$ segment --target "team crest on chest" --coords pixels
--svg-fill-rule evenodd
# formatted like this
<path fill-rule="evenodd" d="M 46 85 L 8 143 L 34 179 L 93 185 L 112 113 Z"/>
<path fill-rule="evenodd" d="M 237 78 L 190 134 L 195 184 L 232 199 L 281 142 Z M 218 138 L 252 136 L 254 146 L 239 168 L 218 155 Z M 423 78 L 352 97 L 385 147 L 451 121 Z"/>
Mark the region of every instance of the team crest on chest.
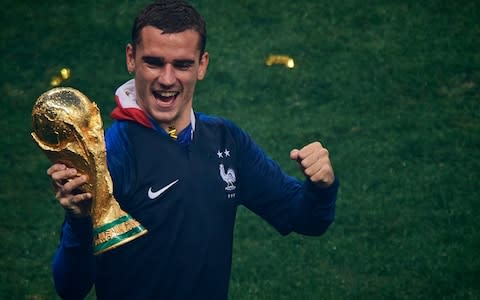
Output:
<path fill-rule="evenodd" d="M 236 180 L 236 176 L 235 172 L 233 168 L 228 168 L 224 163 L 230 162 L 230 150 L 226 149 L 222 151 L 220 150 L 217 151 L 217 156 L 220 161 L 219 166 L 219 172 L 220 176 L 226 185 L 225 186 L 225 190 L 229 199 L 233 199 L 236 195 L 235 192 L 236 188 L 235 184 Z"/>

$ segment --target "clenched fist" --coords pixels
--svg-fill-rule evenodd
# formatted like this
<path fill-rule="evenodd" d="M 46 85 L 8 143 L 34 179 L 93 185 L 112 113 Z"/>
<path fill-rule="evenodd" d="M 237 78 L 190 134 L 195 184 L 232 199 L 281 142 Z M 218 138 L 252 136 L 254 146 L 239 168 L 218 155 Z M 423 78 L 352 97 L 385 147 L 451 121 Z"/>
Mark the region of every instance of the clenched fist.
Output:
<path fill-rule="evenodd" d="M 328 187 L 334 182 L 335 178 L 334 173 L 329 157 L 329 153 L 327 149 L 322 146 L 319 142 L 314 142 L 305 146 L 299 150 L 294 148 L 290 153 L 290 158 L 298 162 L 304 174 L 316 185 L 324 188 Z"/>

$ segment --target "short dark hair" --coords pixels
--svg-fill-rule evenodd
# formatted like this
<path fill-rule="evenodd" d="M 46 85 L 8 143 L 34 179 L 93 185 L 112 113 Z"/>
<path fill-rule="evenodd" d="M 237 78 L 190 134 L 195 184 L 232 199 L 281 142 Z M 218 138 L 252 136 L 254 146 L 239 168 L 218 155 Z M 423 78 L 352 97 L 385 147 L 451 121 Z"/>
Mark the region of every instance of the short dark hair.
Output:
<path fill-rule="evenodd" d="M 202 56 L 205 51 L 207 34 L 205 21 L 195 8 L 185 1 L 181 0 L 159 0 L 149 5 L 142 10 L 135 19 L 132 29 L 131 35 L 133 48 L 140 44 L 141 40 L 140 31 L 147 26 L 152 26 L 161 30 L 165 33 L 178 33 L 190 29 L 198 32 L 200 37 L 198 47 Z"/>

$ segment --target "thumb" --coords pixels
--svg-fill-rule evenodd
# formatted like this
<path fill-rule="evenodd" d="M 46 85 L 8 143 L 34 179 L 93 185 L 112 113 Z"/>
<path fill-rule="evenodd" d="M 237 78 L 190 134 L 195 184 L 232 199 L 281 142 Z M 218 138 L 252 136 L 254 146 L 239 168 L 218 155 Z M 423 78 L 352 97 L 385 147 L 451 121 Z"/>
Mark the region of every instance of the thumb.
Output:
<path fill-rule="evenodd" d="M 292 151 L 291 149 L 290 156 L 291 160 L 293 160 L 297 161 L 299 158 L 299 152 L 301 152 L 297 149 L 293 149 Z"/>

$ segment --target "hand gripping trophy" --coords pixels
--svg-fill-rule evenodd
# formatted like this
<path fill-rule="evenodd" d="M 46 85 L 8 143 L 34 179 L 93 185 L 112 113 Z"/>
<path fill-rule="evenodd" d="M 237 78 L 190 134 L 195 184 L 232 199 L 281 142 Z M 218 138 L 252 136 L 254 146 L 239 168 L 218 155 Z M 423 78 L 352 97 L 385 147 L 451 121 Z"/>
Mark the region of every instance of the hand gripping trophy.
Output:
<path fill-rule="evenodd" d="M 62 163 L 70 167 L 76 168 L 79 174 L 87 174 L 88 182 L 82 186 L 82 191 L 91 193 L 93 197 L 91 211 L 92 222 L 94 233 L 94 254 L 96 255 L 124 244 L 148 232 L 141 224 L 121 209 L 119 204 L 113 195 L 113 185 L 106 163 L 106 152 L 103 128 L 99 109 L 96 104 L 92 102 L 83 94 L 76 89 L 63 87 L 49 90 L 38 98 L 32 110 L 32 124 L 33 128 L 32 137 L 52 163 Z"/>

